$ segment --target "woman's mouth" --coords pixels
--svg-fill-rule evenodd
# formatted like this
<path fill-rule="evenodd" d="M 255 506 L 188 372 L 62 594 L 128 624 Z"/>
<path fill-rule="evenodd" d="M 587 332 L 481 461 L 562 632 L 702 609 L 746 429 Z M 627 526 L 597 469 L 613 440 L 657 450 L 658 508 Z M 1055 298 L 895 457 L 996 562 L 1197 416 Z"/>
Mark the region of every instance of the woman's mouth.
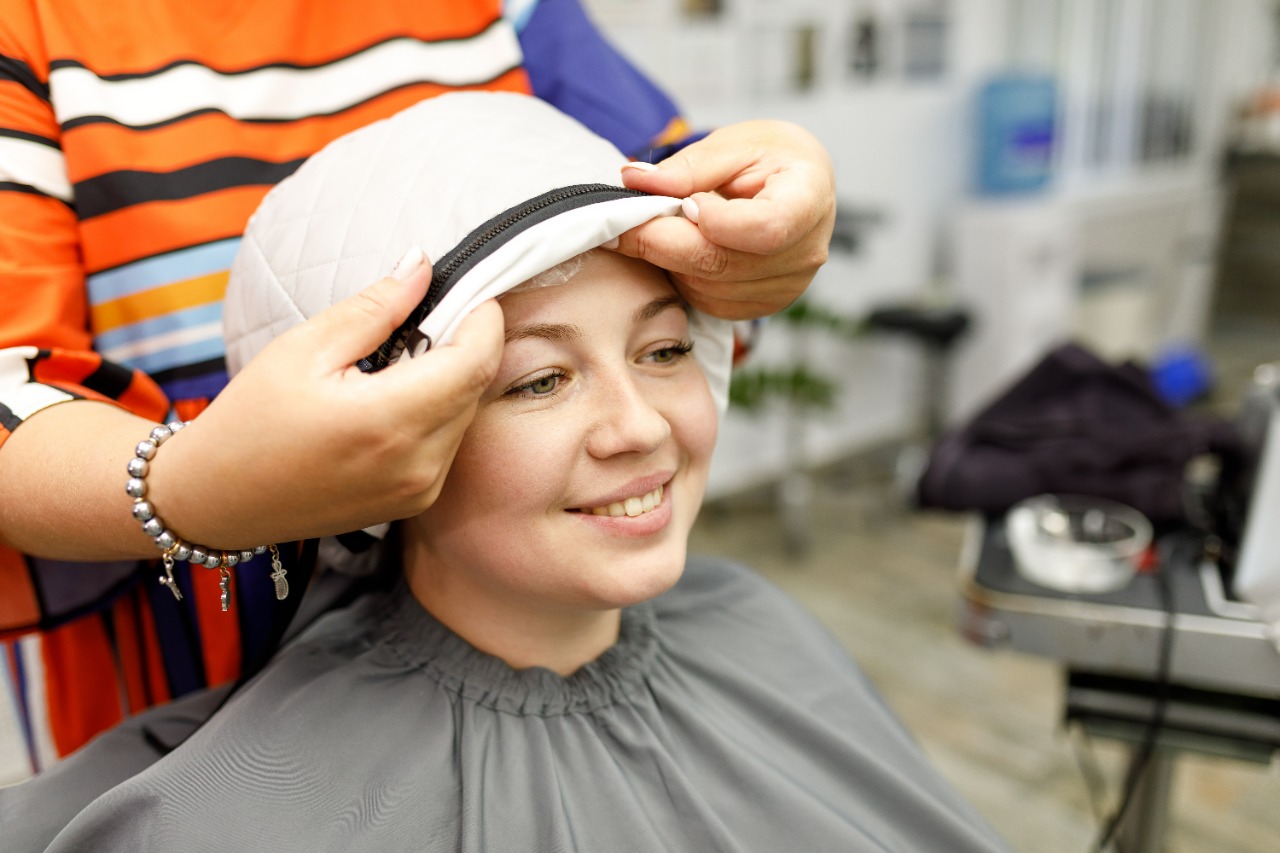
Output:
<path fill-rule="evenodd" d="M 652 511 L 662 503 L 664 487 L 660 484 L 657 488 L 645 494 L 629 497 L 621 501 L 612 502 L 603 506 L 578 508 L 570 511 L 599 516 L 622 517 L 636 517 Z"/>

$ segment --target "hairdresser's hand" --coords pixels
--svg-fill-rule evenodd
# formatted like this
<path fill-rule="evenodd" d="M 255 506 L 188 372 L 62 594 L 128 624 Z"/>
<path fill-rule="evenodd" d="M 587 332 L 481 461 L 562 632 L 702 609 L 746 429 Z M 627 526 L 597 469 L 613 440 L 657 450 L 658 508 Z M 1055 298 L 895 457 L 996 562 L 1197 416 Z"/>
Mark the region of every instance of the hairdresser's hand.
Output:
<path fill-rule="evenodd" d="M 403 282 L 389 277 L 279 336 L 258 355 L 190 426 L 173 437 L 154 461 L 150 481 L 156 502 L 175 531 L 216 548 L 240 547 L 348 531 L 420 513 L 436 499 L 462 436 L 500 362 L 503 338 L 502 312 L 494 301 L 482 305 L 462 323 L 453 342 L 370 375 L 360 372 L 353 363 L 378 347 L 421 300 L 430 280 L 430 264 L 420 261 Z M 180 472 L 210 472 L 195 482 Z"/>
<path fill-rule="evenodd" d="M 802 293 L 826 259 L 835 216 L 834 175 L 830 159 L 818 140 L 801 127 L 782 121 L 750 121 L 721 128 L 664 161 L 651 171 L 632 163 L 623 168 L 623 183 L 634 189 L 691 199 L 685 208 L 690 220 L 664 216 L 622 234 L 618 252 L 645 259 L 672 272 L 684 297 L 695 307 L 725 319 L 748 319 L 780 311 Z"/>

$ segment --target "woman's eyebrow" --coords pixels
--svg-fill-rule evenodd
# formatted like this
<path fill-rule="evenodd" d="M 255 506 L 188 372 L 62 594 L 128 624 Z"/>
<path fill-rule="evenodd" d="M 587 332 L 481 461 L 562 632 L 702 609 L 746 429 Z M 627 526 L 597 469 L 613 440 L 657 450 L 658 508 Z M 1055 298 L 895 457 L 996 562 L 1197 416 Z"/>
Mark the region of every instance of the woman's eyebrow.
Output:
<path fill-rule="evenodd" d="M 581 327 L 572 324 L 536 323 L 516 326 L 506 331 L 504 340 L 508 343 L 518 340 L 536 338 L 558 341 L 568 341 L 582 337 Z M 674 307 L 687 312 L 684 302 L 675 295 L 667 297 L 660 297 L 642 306 L 633 314 L 632 321 L 634 326 L 652 319 L 668 309 Z"/>
<path fill-rule="evenodd" d="M 675 307 L 687 313 L 687 309 L 683 301 L 677 295 L 658 298 L 641 307 L 634 314 L 632 320 L 634 326 L 652 319 L 671 307 Z"/>
<path fill-rule="evenodd" d="M 582 337 L 582 330 L 578 326 L 571 324 L 550 324 L 539 323 L 515 326 L 505 332 L 505 343 L 530 338 L 538 338 L 556 341 L 568 341 Z"/>

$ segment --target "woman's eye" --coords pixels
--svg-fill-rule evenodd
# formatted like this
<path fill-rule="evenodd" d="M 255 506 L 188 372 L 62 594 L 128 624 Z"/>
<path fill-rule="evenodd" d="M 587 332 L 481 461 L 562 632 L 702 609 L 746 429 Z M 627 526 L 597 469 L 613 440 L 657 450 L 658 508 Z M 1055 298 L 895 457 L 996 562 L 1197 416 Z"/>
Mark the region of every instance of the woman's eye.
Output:
<path fill-rule="evenodd" d="M 666 364 L 677 360 L 683 356 L 688 354 L 692 349 L 692 343 L 681 343 L 669 345 L 651 351 L 648 355 L 649 359 L 658 364 Z"/>
<path fill-rule="evenodd" d="M 537 378 L 526 385 L 525 389 L 534 394 L 547 394 L 555 390 L 560 377 L 556 375 L 552 375 Z"/>
<path fill-rule="evenodd" d="M 504 394 L 508 396 L 542 397 L 554 395 L 559 389 L 561 382 L 565 377 L 565 373 L 557 372 L 539 376 L 512 387 Z"/>

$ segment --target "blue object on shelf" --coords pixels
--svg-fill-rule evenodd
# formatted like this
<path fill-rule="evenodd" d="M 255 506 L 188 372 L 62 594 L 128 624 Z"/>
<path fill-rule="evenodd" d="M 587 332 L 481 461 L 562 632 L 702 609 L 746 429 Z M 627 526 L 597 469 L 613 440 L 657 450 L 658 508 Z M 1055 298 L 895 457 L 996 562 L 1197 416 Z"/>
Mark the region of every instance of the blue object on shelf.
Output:
<path fill-rule="evenodd" d="M 1168 348 L 1153 359 L 1148 370 L 1154 385 L 1161 396 L 1173 406 L 1182 407 L 1205 395 L 1212 388 L 1212 370 L 1209 360 L 1196 349 L 1188 346 Z"/>
<path fill-rule="evenodd" d="M 988 80 L 979 91 L 977 102 L 978 156 L 977 192 L 996 196 L 1032 193 L 1047 187 L 1051 177 L 1056 128 L 1057 85 L 1050 75 L 1025 72 L 1006 72 Z"/>

